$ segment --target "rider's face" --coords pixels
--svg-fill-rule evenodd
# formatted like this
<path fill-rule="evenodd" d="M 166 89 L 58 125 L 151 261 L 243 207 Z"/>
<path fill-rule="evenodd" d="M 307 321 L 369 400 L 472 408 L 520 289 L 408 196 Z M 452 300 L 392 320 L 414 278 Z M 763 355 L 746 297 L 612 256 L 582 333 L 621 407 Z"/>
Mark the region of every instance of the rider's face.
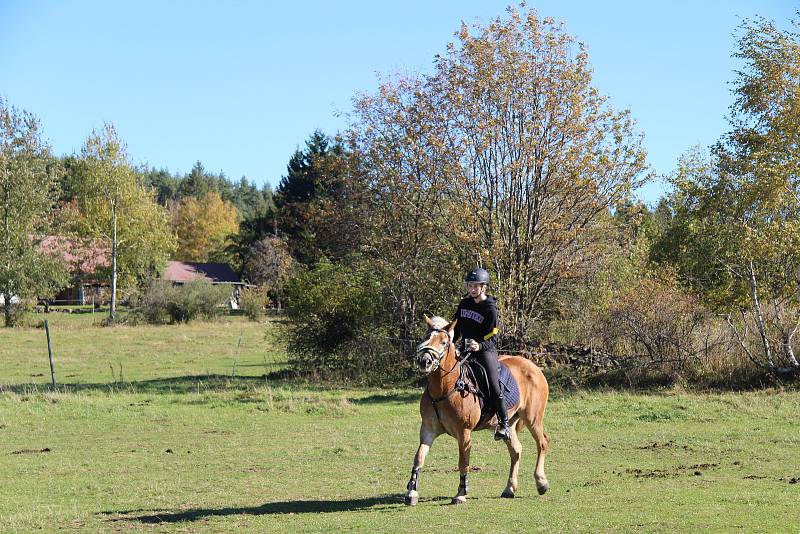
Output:
<path fill-rule="evenodd" d="M 467 290 L 471 298 L 475 298 L 479 297 L 485 290 L 485 285 L 480 283 L 472 282 L 466 283 Z"/>

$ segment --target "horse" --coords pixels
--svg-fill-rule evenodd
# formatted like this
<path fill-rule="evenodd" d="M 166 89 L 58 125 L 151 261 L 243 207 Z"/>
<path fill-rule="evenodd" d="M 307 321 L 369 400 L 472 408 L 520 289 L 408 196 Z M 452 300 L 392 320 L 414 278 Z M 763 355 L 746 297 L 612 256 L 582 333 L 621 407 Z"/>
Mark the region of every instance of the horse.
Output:
<path fill-rule="evenodd" d="M 457 319 L 449 323 L 441 317 L 430 318 L 426 315 L 425 320 L 429 328 L 426 340 L 418 345 L 414 360 L 415 366 L 427 375 L 427 386 L 420 400 L 421 421 L 419 443 L 405 497 L 405 505 L 415 506 L 419 499 L 418 487 L 419 475 L 429 450 L 436 437 L 446 433 L 458 441 L 460 484 L 450 504 L 464 504 L 467 499 L 472 432 L 495 427 L 497 417 L 480 423 L 481 411 L 478 397 L 473 393 L 457 390 L 456 385 L 463 363 L 458 357 L 453 337 Z M 548 383 L 541 370 L 529 360 L 521 357 L 501 355 L 498 360 L 507 366 L 518 384 L 520 400 L 516 406 L 508 407 L 511 439 L 506 442 L 511 460 L 508 482 L 500 497 L 514 498 L 518 489 L 519 461 L 522 447 L 517 435 L 524 425 L 531 432 L 537 445 L 537 460 L 534 474 L 538 492 L 541 496 L 550 488 L 544 469 L 544 463 L 550 439 L 544 429 L 543 420 L 549 393 Z"/>

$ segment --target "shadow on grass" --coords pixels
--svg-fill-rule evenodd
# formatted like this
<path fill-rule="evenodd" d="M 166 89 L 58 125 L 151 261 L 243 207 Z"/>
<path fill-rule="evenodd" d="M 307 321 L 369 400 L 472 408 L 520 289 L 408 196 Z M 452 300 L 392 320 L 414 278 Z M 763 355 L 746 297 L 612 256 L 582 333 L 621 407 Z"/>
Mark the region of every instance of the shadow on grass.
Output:
<path fill-rule="evenodd" d="M 193 375 L 135 381 L 96 383 L 75 383 L 59 384 L 54 388 L 49 384 L 33 383 L 0 385 L 0 392 L 7 392 L 23 395 L 53 391 L 61 393 L 81 393 L 92 392 L 167 395 L 195 394 L 219 392 L 246 392 L 260 386 L 279 387 L 302 385 L 309 386 L 306 382 L 296 381 L 296 375 L 291 372 L 280 371 L 258 376 L 235 376 L 216 374 Z M 350 398 L 351 402 L 357 405 L 402 404 L 418 402 L 422 391 L 418 390 L 374 394 L 363 398 Z M 249 398 L 241 398 L 240 402 L 256 402 Z"/>
<path fill-rule="evenodd" d="M 122 511 L 103 511 L 102 515 L 115 515 L 108 521 L 134 521 L 146 524 L 173 523 L 196 521 L 211 517 L 222 517 L 238 515 L 273 515 L 340 512 L 350 512 L 368 510 L 379 510 L 403 504 L 404 496 L 399 494 L 358 499 L 325 501 L 321 500 L 306 500 L 273 502 L 251 507 L 201 508 L 170 512 L 153 512 L 137 515 L 146 510 Z"/>
<path fill-rule="evenodd" d="M 7 391 L 19 394 L 52 390 L 69 393 L 100 391 L 107 392 L 128 392 L 148 394 L 180 394 L 201 393 L 217 391 L 246 390 L 254 386 L 263 385 L 273 386 L 282 385 L 285 378 L 282 374 L 270 373 L 269 375 L 255 376 L 236 376 L 213 374 L 181 376 L 148 380 L 99 383 L 83 383 L 59 384 L 54 388 L 48 384 L 22 384 L 0 385 L 0 391 Z"/>
<path fill-rule="evenodd" d="M 416 391 L 388 394 L 377 394 L 362 398 L 352 399 L 352 403 L 358 405 L 368 405 L 392 403 L 401 404 L 418 401 L 422 393 L 422 390 Z"/>

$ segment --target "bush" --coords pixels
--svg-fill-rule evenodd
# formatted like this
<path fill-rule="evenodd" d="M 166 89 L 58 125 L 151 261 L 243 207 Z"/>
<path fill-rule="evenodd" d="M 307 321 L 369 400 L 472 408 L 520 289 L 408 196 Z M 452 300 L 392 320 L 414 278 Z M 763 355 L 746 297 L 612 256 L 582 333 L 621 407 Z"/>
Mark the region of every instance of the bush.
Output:
<path fill-rule="evenodd" d="M 311 378 L 339 378 L 363 383 L 382 384 L 408 377 L 410 368 L 407 343 L 394 340 L 391 335 L 392 328 L 385 323 L 391 315 L 387 313 L 381 284 L 372 270 L 321 261 L 315 268 L 293 278 L 287 288 L 288 304 L 287 308 L 290 361 L 295 371 Z"/>
<path fill-rule="evenodd" d="M 153 280 L 138 298 L 132 299 L 135 303 L 137 312 L 149 323 L 158 324 L 188 322 L 197 318 L 213 318 L 220 314 L 224 305 L 229 301 L 231 294 L 231 288 L 227 286 L 215 286 L 209 282 L 203 281 L 189 282 L 180 286 L 173 286 L 170 281 L 160 280 Z"/>
<path fill-rule="evenodd" d="M 8 317 L 9 323 L 4 326 L 10 326 L 8 327 L 23 325 L 33 308 L 33 302 L 24 299 L 19 301 L 13 301 L 10 303 L 0 306 L 0 312 L 3 314 L 4 322 Z M 8 307 L 10 310 L 10 314 L 7 318 L 5 314 Z"/>
<path fill-rule="evenodd" d="M 695 297 L 686 294 L 670 283 L 645 277 L 632 286 L 616 292 L 605 317 L 600 322 L 598 335 L 607 351 L 635 358 L 642 368 L 648 370 L 654 369 L 672 376 L 684 372 L 689 363 L 699 363 L 709 346 L 709 336 L 710 314 Z"/>
<path fill-rule="evenodd" d="M 263 287 L 243 288 L 239 296 L 239 304 L 240 308 L 251 321 L 259 321 L 263 319 L 266 313 L 266 310 L 270 303 L 270 299 L 268 295 L 268 288 Z"/>

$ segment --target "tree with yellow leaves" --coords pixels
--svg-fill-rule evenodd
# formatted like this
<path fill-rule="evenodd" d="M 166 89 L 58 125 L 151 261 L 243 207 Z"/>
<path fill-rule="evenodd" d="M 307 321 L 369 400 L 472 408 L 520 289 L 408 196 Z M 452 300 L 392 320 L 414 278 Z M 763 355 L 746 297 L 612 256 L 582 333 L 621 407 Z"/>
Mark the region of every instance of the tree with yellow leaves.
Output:
<path fill-rule="evenodd" d="M 238 213 L 236 209 L 230 202 L 224 201 L 218 192 L 211 192 L 200 198 L 192 197 L 186 197 L 173 207 L 172 212 L 173 228 L 177 235 L 178 245 L 175 257 L 182 261 L 204 262 L 220 257 L 228 243 L 228 237 L 239 230 Z"/>

